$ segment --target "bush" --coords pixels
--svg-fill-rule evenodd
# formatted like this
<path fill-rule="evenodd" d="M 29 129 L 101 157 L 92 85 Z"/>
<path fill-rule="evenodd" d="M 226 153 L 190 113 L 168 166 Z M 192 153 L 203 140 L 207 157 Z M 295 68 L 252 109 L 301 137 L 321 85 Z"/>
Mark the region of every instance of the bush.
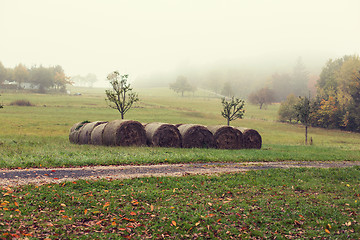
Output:
<path fill-rule="evenodd" d="M 30 102 L 31 101 L 25 100 L 17 100 L 10 103 L 11 107 L 12 106 L 16 105 L 14 106 L 33 106 L 35 105 Z"/>

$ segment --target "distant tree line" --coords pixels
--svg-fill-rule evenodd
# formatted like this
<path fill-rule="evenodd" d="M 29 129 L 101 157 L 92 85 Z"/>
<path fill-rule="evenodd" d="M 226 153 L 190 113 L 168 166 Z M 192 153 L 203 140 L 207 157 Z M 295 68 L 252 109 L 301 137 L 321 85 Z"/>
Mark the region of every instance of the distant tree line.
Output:
<path fill-rule="evenodd" d="M 50 67 L 36 66 L 29 68 L 22 64 L 19 64 L 13 68 L 5 68 L 3 64 L 0 61 L 0 88 L 8 88 L 12 87 L 18 89 L 32 89 L 42 93 L 44 93 L 49 90 L 60 92 L 66 92 L 66 85 L 71 83 L 70 78 L 65 75 L 63 68 L 59 65 Z M 6 80 L 8 84 L 5 84 Z M 14 84 L 9 84 L 10 83 L 16 83 Z"/>
<path fill-rule="evenodd" d="M 360 61 L 359 56 L 355 55 L 347 56 L 333 60 L 330 58 L 323 68 L 316 85 L 317 91 L 315 96 L 309 100 L 309 113 L 309 123 L 311 126 L 327 128 L 336 128 L 351 131 L 360 132 Z M 281 104 L 279 111 L 279 117 L 280 121 L 286 121 L 290 122 L 294 121 L 299 121 L 297 114 L 296 107 L 301 99 L 293 95 L 289 95 Z"/>

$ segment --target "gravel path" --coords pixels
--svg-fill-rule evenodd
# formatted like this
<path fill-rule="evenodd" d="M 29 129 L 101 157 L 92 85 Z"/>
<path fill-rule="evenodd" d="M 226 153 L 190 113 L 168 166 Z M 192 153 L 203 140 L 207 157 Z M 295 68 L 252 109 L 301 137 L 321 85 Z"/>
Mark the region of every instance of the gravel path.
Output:
<path fill-rule="evenodd" d="M 102 178 L 109 179 L 118 179 L 142 177 L 153 176 L 181 176 L 191 174 L 211 174 L 237 172 L 242 172 L 252 170 L 260 170 L 274 168 L 294 168 L 305 167 L 330 168 L 360 166 L 360 161 L 326 162 L 295 162 L 289 161 L 287 162 L 253 162 L 231 163 L 203 163 L 181 164 L 144 165 L 142 166 L 101 166 L 70 168 L 37 168 L 9 170 L 4 169 L 0 170 L 0 186 L 11 186 L 29 184 L 33 184 L 58 183 L 66 181 L 74 181 L 78 179 L 98 179 Z"/>

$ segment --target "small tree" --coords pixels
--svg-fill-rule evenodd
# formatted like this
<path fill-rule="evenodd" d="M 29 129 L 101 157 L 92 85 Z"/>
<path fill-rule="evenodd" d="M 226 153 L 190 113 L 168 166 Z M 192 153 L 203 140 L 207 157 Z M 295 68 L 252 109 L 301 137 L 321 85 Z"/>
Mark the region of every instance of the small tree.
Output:
<path fill-rule="evenodd" d="M 188 82 L 186 78 L 187 77 L 182 76 L 178 76 L 175 82 L 170 84 L 170 89 L 174 90 L 177 93 L 181 93 L 182 96 L 184 96 L 184 92 L 188 91 L 190 92 L 194 90 L 195 88 L 191 85 Z"/>
<path fill-rule="evenodd" d="M 294 107 L 296 104 L 298 100 L 298 98 L 293 94 L 291 94 L 287 96 L 285 101 L 281 102 L 281 104 L 278 111 L 279 120 L 282 122 L 284 122 L 289 121 L 291 124 L 292 120 L 295 120 L 297 116 L 297 113 Z"/>
<path fill-rule="evenodd" d="M 112 86 L 112 90 L 105 90 L 105 91 L 107 98 L 106 100 L 108 104 L 111 108 L 117 109 L 120 113 L 121 115 L 121 119 L 124 119 L 124 116 L 127 111 L 132 107 L 133 103 L 134 103 L 140 100 L 139 99 L 137 93 L 133 93 L 129 83 L 127 83 L 128 77 L 128 75 L 120 75 L 118 71 L 114 71 L 114 72 L 108 75 L 107 78 Z"/>
<path fill-rule="evenodd" d="M 309 124 L 310 126 L 311 116 L 311 110 L 310 99 L 306 97 L 299 97 L 299 99 L 297 103 L 294 107 L 296 111 L 297 115 L 297 120 L 301 122 L 305 127 L 305 144 L 307 144 L 308 128 Z"/>
<path fill-rule="evenodd" d="M 274 102 L 274 92 L 270 89 L 266 87 L 265 87 L 251 93 L 248 97 L 250 103 L 257 105 L 259 105 L 259 108 L 262 109 L 262 107 L 272 103 Z"/>
<path fill-rule="evenodd" d="M 227 120 L 227 124 L 229 127 L 230 121 L 234 120 L 238 118 L 241 119 L 243 116 L 245 112 L 244 107 L 244 100 L 237 98 L 232 97 L 230 101 L 228 101 L 224 98 L 222 98 L 223 111 L 221 112 L 223 117 Z"/>

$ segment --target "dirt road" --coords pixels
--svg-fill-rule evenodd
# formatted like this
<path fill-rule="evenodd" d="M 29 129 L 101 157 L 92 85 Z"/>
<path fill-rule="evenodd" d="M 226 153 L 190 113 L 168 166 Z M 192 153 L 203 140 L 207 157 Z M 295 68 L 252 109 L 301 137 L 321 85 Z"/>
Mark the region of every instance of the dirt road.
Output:
<path fill-rule="evenodd" d="M 144 166 L 99 166 L 72 168 L 35 168 L 10 170 L 0 169 L 0 186 L 11 186 L 29 184 L 33 184 L 58 183 L 66 181 L 74 181 L 78 179 L 120 179 L 141 177 L 154 176 L 181 176 L 191 174 L 211 174 L 237 172 L 242 172 L 252 170 L 260 170 L 272 168 L 294 168 L 305 167 L 328 168 L 348 167 L 355 166 L 360 166 L 360 161 L 314 162 L 307 161 L 301 162 L 295 162 L 290 161 L 286 162 L 253 162 L 231 163 L 204 163 L 182 164 L 142 165 Z"/>

